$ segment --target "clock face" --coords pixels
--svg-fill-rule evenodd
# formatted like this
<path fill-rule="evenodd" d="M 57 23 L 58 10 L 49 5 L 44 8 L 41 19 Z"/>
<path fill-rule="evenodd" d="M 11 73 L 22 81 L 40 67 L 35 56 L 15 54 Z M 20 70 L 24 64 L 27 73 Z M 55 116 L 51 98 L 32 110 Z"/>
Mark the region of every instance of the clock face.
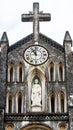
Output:
<path fill-rule="evenodd" d="M 38 65 L 42 64 L 47 61 L 48 57 L 48 51 L 43 47 L 39 45 L 35 45 L 28 47 L 24 52 L 24 57 L 25 61 L 31 64 L 32 65 Z"/>

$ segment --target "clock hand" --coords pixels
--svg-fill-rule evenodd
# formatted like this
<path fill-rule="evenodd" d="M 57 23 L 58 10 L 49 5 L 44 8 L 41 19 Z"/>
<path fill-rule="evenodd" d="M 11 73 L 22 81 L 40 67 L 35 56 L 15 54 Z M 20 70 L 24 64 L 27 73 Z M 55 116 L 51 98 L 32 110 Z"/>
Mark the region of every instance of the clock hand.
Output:
<path fill-rule="evenodd" d="M 38 49 L 39 48 L 35 47 L 35 56 L 37 56 L 37 53 Z"/>
<path fill-rule="evenodd" d="M 34 49 L 32 48 L 31 49 L 34 53 Z"/>
<path fill-rule="evenodd" d="M 35 47 L 35 51 L 33 48 L 31 48 L 35 55 L 36 56 L 37 56 L 36 49 Z"/>
<path fill-rule="evenodd" d="M 35 49 L 35 56 L 37 56 L 37 51 Z"/>

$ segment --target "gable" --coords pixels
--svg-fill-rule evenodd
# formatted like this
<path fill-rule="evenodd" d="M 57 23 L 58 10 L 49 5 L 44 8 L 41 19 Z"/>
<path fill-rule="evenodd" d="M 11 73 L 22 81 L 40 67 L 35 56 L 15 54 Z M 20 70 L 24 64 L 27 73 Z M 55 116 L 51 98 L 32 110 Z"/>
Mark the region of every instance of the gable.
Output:
<path fill-rule="evenodd" d="M 39 34 L 39 43 L 41 41 L 48 44 L 52 47 L 53 47 L 58 50 L 62 52 L 64 52 L 64 47 L 55 41 L 50 38 L 49 38 L 46 36 L 40 33 Z M 18 48 L 25 44 L 26 44 L 31 41 L 33 41 L 33 33 L 20 40 L 14 44 L 9 47 L 8 52 L 13 51 L 13 50 Z"/>

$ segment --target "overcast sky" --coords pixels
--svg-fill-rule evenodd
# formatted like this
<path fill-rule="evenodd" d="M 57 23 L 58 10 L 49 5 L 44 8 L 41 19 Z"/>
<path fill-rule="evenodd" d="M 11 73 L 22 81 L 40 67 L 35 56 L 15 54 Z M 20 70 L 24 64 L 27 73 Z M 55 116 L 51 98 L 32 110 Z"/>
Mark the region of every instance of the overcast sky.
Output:
<path fill-rule="evenodd" d="M 73 0 L 0 0 L 0 37 L 2 36 L 3 32 L 7 32 L 8 40 L 9 38 L 9 43 L 10 45 L 13 44 L 19 40 L 23 38 L 33 32 L 33 26 L 32 22 L 30 23 L 25 23 L 21 22 L 21 14 L 26 13 L 33 10 L 33 2 L 39 2 L 40 11 L 43 11 L 45 13 L 51 13 L 51 21 L 49 22 L 40 23 L 40 32 L 44 34 L 50 38 L 61 44 L 63 44 L 63 42 L 64 36 L 66 31 L 69 31 L 72 38 L 73 40 Z"/>

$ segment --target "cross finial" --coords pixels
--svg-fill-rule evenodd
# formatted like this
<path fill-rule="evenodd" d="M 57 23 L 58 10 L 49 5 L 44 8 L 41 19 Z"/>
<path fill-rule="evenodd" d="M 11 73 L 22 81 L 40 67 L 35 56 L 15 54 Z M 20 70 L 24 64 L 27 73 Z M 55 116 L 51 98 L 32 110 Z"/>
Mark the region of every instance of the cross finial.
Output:
<path fill-rule="evenodd" d="M 45 21 L 50 21 L 51 19 L 51 15 L 48 13 L 39 12 L 39 3 L 33 3 L 33 12 L 32 12 L 29 14 L 22 14 L 22 21 L 25 22 L 29 22 L 33 21 L 33 30 L 34 38 L 34 42 L 35 44 L 38 43 L 39 33 L 39 20 L 40 22 Z"/>

